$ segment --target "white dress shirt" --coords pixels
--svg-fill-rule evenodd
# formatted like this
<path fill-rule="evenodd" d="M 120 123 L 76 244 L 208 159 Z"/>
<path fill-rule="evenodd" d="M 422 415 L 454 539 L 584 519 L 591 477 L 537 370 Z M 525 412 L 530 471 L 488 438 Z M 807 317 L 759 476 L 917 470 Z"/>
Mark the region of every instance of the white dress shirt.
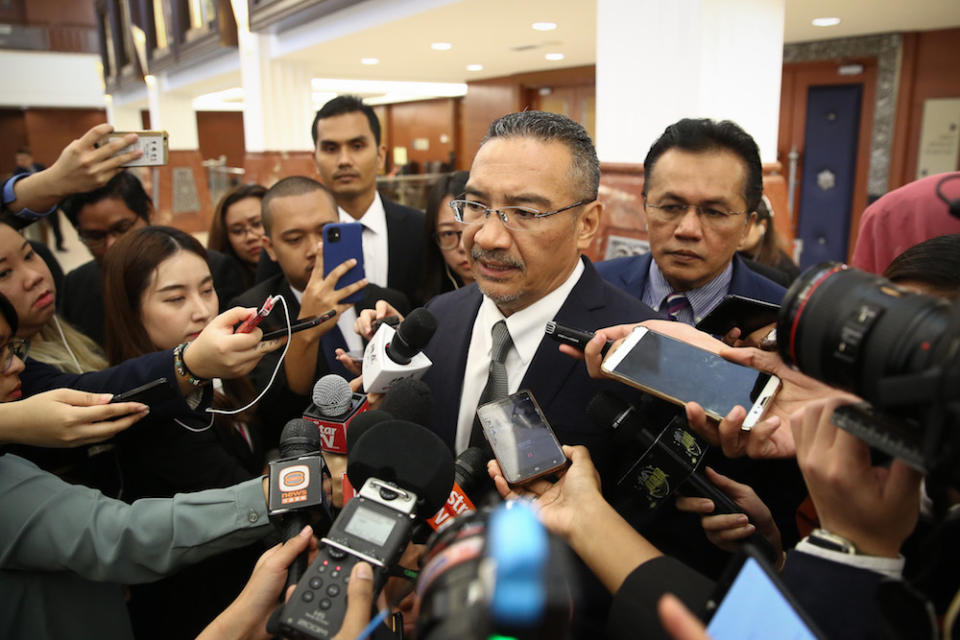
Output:
<path fill-rule="evenodd" d="M 357 318 L 355 307 L 351 306 L 337 317 L 337 325 L 341 332 L 349 351 L 362 350 L 364 345 L 361 338 L 354 330 L 354 325 Z M 291 286 L 290 287 L 298 303 L 302 305 L 302 300 L 303 292 Z M 291 318 L 292 325 L 296 318 Z"/>
<path fill-rule="evenodd" d="M 388 250 L 387 227 L 384 207 L 380 195 L 376 193 L 373 202 L 361 218 L 357 220 L 343 209 L 339 207 L 339 218 L 341 223 L 349 223 L 358 222 L 363 225 L 362 236 L 362 245 L 365 275 L 370 283 L 383 287 L 387 287 L 388 270 Z M 347 331 L 342 329 L 346 336 Z"/>
<path fill-rule="evenodd" d="M 460 453 L 468 447 L 472 428 L 479 400 L 488 379 L 492 345 L 492 327 L 498 321 L 505 320 L 512 342 L 505 361 L 508 380 L 508 393 L 512 394 L 519 390 L 520 383 L 543 338 L 546 322 L 553 320 L 584 271 L 583 261 L 579 259 L 576 266 L 562 284 L 541 299 L 505 318 L 492 300 L 484 296 L 474 323 L 468 352 L 460 401 L 455 442 L 456 452 Z"/>

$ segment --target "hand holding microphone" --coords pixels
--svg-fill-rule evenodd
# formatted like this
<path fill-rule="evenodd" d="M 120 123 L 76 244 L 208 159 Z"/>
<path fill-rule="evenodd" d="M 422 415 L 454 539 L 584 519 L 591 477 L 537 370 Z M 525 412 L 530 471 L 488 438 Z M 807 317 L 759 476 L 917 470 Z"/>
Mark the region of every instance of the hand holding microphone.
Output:
<path fill-rule="evenodd" d="M 424 308 L 417 308 L 395 328 L 386 323 L 381 323 L 367 346 L 364 354 L 363 369 L 364 390 L 368 393 L 381 393 L 387 391 L 395 382 L 407 378 L 420 378 L 433 364 L 421 351 L 429 342 L 437 328 L 436 319 L 431 312 Z"/>

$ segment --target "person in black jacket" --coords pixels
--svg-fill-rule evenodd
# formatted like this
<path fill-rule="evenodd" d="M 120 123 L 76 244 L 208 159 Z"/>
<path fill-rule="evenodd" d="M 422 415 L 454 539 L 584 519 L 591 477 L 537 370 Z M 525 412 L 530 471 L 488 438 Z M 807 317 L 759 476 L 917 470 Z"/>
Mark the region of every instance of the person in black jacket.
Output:
<path fill-rule="evenodd" d="M 120 172 L 102 187 L 90 192 L 75 194 L 66 198 L 61 204 L 63 211 L 92 255 L 94 259 L 67 273 L 58 301 L 58 311 L 68 321 L 101 346 L 105 345 L 104 330 L 102 274 L 102 261 L 109 247 L 128 231 L 149 225 L 154 205 L 137 177 L 128 172 Z M 221 301 L 226 302 L 243 290 L 244 273 L 241 266 L 221 253 L 210 250 L 208 254 L 208 262 L 214 278 L 214 285 Z"/>
<path fill-rule="evenodd" d="M 421 303 L 426 303 L 437 295 L 458 289 L 473 282 L 474 278 L 467 253 L 461 241 L 463 226 L 455 220 L 453 212 L 449 205 L 451 201 L 462 196 L 469 175 L 468 171 L 457 171 L 441 177 L 433 186 L 428 196 L 420 270 L 416 299 Z"/>

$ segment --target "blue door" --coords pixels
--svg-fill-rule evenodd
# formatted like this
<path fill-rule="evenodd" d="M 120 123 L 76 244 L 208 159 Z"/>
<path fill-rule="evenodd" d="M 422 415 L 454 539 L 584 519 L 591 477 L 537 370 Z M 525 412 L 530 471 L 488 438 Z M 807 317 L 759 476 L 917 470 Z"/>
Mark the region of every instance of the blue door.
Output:
<path fill-rule="evenodd" d="M 846 262 L 847 257 L 860 121 L 862 84 L 810 87 L 807 99 L 801 190 L 797 237 L 802 243 L 800 262 L 802 268 L 827 260 Z"/>

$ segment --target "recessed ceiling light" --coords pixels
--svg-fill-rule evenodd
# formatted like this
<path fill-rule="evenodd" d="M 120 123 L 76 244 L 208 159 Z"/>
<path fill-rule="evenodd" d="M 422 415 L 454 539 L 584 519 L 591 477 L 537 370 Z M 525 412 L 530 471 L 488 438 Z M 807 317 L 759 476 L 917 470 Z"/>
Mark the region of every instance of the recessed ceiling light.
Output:
<path fill-rule="evenodd" d="M 547 53 L 545 56 L 546 60 L 553 61 L 558 61 L 564 59 L 564 54 L 560 53 Z"/>
<path fill-rule="evenodd" d="M 365 65 L 375 65 L 379 63 L 379 59 L 377 58 L 370 57 L 368 58 L 363 58 L 361 59 L 361 63 Z"/>
<path fill-rule="evenodd" d="M 483 70 L 483 65 L 481 64 L 470 64 L 465 67 L 469 71 L 479 71 Z"/>
<path fill-rule="evenodd" d="M 812 20 L 812 25 L 819 27 L 825 27 L 834 26 L 840 23 L 840 18 L 836 17 L 820 17 Z"/>
<path fill-rule="evenodd" d="M 549 31 L 557 29 L 557 24 L 552 22 L 536 22 L 531 24 L 531 28 L 538 31 Z"/>
<path fill-rule="evenodd" d="M 452 44 L 448 42 L 435 42 L 430 45 L 433 50 L 443 51 L 452 49 Z"/>

